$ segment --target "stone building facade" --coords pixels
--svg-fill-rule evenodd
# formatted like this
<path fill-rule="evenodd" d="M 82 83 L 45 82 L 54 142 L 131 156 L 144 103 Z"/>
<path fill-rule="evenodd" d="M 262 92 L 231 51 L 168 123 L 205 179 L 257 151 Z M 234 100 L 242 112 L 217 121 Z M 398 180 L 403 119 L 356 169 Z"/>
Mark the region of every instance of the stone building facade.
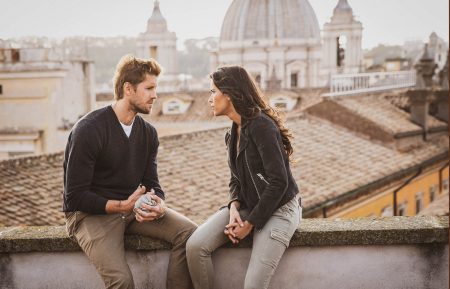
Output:
<path fill-rule="evenodd" d="M 49 153 L 63 150 L 71 127 L 79 118 L 91 110 L 95 104 L 95 91 L 94 64 L 84 59 L 72 60 L 66 59 L 62 48 L 51 48 L 40 46 L 16 46 L 3 42 L 0 48 L 0 159 L 39 153 Z"/>

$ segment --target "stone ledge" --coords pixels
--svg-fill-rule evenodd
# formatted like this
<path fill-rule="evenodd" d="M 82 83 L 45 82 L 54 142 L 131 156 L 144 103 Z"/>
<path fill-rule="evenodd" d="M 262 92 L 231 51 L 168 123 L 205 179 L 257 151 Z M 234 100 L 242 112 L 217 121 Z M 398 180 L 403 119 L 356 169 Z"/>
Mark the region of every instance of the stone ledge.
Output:
<path fill-rule="evenodd" d="M 438 217 L 434 216 L 417 216 L 411 217 L 362 218 L 354 219 L 303 219 L 289 246 L 324 246 L 347 245 L 381 245 L 406 244 L 448 243 L 449 231 L 449 216 Z M 0 227 L 0 253 L 39 252 L 76 251 L 80 250 L 77 244 L 68 237 L 63 226 L 45 226 L 39 227 L 31 226 L 29 227 Z M 170 249 L 170 245 L 166 242 L 147 237 L 132 235 L 127 235 L 125 239 L 125 248 L 133 250 L 159 250 Z M 248 238 L 237 247 L 251 247 L 251 238 Z M 230 243 L 224 247 L 234 247 Z"/>

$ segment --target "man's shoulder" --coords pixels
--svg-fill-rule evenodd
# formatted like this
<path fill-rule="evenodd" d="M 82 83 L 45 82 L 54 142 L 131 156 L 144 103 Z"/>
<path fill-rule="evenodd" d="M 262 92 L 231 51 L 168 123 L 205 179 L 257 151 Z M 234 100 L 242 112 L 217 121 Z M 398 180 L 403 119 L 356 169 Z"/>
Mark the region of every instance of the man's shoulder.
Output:
<path fill-rule="evenodd" d="M 157 133 L 156 128 L 150 123 L 141 117 L 142 116 L 136 115 L 136 120 L 134 120 L 140 123 L 140 124 L 143 128 L 145 130 L 148 132 L 153 133 Z"/>
<path fill-rule="evenodd" d="M 73 131 L 78 131 L 88 129 L 90 130 L 94 128 L 97 128 L 105 124 L 109 118 L 109 112 L 110 108 L 109 106 L 94 110 L 88 113 L 78 120 L 76 124 L 74 126 L 72 130 Z"/>

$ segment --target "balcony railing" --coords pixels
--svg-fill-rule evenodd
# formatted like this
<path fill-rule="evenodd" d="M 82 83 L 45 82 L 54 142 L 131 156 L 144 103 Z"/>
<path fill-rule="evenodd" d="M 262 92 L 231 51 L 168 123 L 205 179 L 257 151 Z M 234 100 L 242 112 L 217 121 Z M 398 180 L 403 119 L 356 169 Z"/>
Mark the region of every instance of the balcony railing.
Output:
<path fill-rule="evenodd" d="M 330 81 L 330 92 L 324 95 L 331 97 L 373 92 L 411 87 L 415 86 L 416 82 L 416 73 L 414 69 L 409 71 L 387 72 L 364 73 L 332 75 Z"/>

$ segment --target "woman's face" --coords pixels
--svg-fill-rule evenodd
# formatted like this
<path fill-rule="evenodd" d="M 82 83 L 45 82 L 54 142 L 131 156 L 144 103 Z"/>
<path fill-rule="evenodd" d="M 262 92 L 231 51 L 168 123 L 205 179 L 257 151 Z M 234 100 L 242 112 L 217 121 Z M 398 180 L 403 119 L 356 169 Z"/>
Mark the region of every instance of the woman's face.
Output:
<path fill-rule="evenodd" d="M 208 100 L 209 103 L 212 108 L 213 112 L 215 116 L 228 115 L 234 110 L 234 108 L 230 99 L 230 97 L 224 94 L 215 86 L 213 81 L 211 79 L 210 84 L 210 90 L 211 94 Z"/>

